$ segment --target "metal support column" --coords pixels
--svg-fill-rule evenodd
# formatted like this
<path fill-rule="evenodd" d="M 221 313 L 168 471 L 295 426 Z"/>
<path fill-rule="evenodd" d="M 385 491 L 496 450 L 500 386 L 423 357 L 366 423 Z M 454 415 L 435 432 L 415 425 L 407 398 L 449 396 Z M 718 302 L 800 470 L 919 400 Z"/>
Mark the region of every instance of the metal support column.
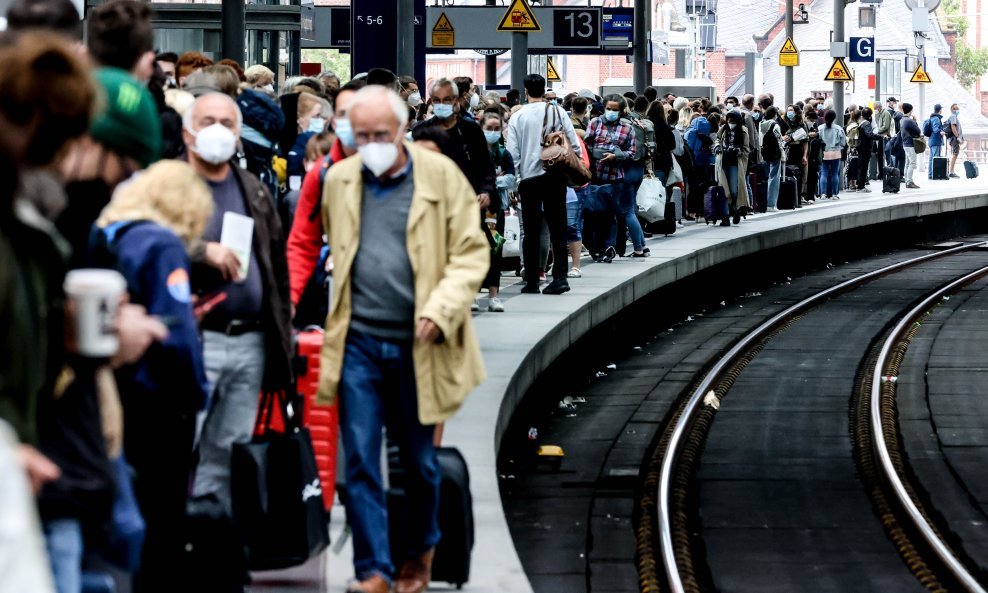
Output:
<path fill-rule="evenodd" d="M 649 0 L 634 0 L 633 26 L 633 87 L 636 92 L 640 93 L 651 84 L 651 64 L 648 60 L 650 20 Z"/>
<path fill-rule="evenodd" d="M 754 52 L 745 52 L 745 94 L 755 94 L 755 79 L 756 59 L 758 54 Z"/>
<path fill-rule="evenodd" d="M 845 0 L 834 0 L 834 29 L 833 42 L 845 42 Z M 844 105 L 844 82 L 833 82 L 833 108 L 839 118 L 838 121 L 843 121 Z"/>
<path fill-rule="evenodd" d="M 881 60 L 876 57 L 875 60 L 875 81 L 874 102 L 879 105 L 882 103 L 881 90 Z"/>
<path fill-rule="evenodd" d="M 670 49 L 670 52 L 674 54 L 675 72 L 675 78 L 687 78 L 687 51 L 684 49 L 676 49 L 674 50 Z"/>
<path fill-rule="evenodd" d="M 245 62 L 246 6 L 244 0 L 222 0 L 221 7 L 221 51 L 223 58 L 231 59 L 241 64 Z"/>
<path fill-rule="evenodd" d="M 787 66 L 785 69 L 785 82 L 784 103 L 783 108 L 794 103 L 794 72 L 793 67 Z M 793 16 L 794 4 L 793 0 L 786 0 L 785 26 L 787 38 L 793 38 Z M 844 0 L 834 0 L 843 3 Z"/>
<path fill-rule="evenodd" d="M 528 53 L 528 34 L 524 32 L 512 32 L 511 55 L 511 87 L 523 91 L 524 89 L 524 79 L 527 75 Z M 521 97 L 522 102 L 525 102 L 524 93 Z"/>
<path fill-rule="evenodd" d="M 488 86 L 497 84 L 497 56 L 489 55 L 485 57 L 485 84 Z M 486 0 L 486 6 L 496 6 L 497 0 Z"/>
<path fill-rule="evenodd" d="M 415 49 L 414 0 L 397 0 L 397 74 L 414 76 L 415 70 Z"/>

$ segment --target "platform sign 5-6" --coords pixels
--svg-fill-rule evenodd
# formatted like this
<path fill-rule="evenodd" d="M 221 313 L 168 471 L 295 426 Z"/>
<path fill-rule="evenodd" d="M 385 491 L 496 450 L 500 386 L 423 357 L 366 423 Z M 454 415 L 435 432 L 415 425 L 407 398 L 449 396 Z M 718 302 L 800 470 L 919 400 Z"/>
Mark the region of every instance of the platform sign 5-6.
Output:
<path fill-rule="evenodd" d="M 560 48 L 591 48 L 600 46 L 601 16 L 600 8 L 566 9 L 555 8 L 553 12 L 553 45 Z"/>

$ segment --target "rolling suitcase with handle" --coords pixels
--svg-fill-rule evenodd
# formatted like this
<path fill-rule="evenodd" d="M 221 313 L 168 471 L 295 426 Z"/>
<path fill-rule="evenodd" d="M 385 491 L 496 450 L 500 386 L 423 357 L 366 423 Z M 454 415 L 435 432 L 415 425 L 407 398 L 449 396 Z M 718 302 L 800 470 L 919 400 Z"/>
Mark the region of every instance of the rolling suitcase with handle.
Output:
<path fill-rule="evenodd" d="M 780 182 L 779 193 L 777 203 L 777 208 L 781 210 L 790 210 L 799 207 L 799 198 L 798 185 L 795 178 L 786 176 Z"/>
<path fill-rule="evenodd" d="M 901 176 L 897 167 L 884 167 L 882 173 L 882 193 L 898 193 L 900 190 Z"/>
<path fill-rule="evenodd" d="M 438 447 L 436 451 L 441 474 L 439 509 L 439 525 L 441 538 L 435 549 L 432 570 L 432 581 L 449 583 L 461 588 L 469 579 L 472 551 L 475 536 L 468 468 L 460 452 L 453 447 Z M 387 495 L 389 531 L 392 558 L 397 570 L 405 557 L 405 528 L 409 511 L 406 507 L 404 476 L 397 447 L 391 446 L 388 451 L 391 487 Z"/>
<path fill-rule="evenodd" d="M 931 178 L 935 180 L 944 180 L 948 179 L 948 165 L 949 159 L 946 157 L 933 157 L 933 165 L 931 171 Z"/>
<path fill-rule="evenodd" d="M 703 214 L 706 224 L 710 224 L 728 216 L 726 194 L 723 188 L 719 185 L 713 185 L 708 189 L 704 195 L 703 208 Z"/>

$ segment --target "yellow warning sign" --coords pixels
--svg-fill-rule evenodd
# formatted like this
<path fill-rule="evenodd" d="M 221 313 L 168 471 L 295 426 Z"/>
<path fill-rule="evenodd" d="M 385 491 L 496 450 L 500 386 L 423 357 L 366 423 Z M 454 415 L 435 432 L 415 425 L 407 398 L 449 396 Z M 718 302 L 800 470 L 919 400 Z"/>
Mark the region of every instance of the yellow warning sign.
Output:
<path fill-rule="evenodd" d="M 853 78 L 843 59 L 844 58 L 837 57 L 825 77 L 825 81 L 838 82 L 849 82 L 853 80 Z"/>
<path fill-rule="evenodd" d="M 910 82 L 915 83 L 920 83 L 927 84 L 932 82 L 931 78 L 925 69 L 922 63 L 919 63 L 917 67 L 910 80 Z"/>
<path fill-rule="evenodd" d="M 785 67 L 795 67 L 799 65 L 799 53 L 791 37 L 788 36 L 779 53 L 779 65 Z"/>
<path fill-rule="evenodd" d="M 445 13 L 443 11 L 432 30 L 432 47 L 447 47 L 451 48 L 455 46 L 455 32 L 452 24 Z"/>
<path fill-rule="evenodd" d="M 554 66 L 551 56 L 547 60 L 547 74 L 546 78 L 548 82 L 560 82 L 563 80 Z"/>
<path fill-rule="evenodd" d="M 512 0 L 510 6 L 497 27 L 497 31 L 502 32 L 536 32 L 542 30 L 531 8 L 526 0 Z"/>

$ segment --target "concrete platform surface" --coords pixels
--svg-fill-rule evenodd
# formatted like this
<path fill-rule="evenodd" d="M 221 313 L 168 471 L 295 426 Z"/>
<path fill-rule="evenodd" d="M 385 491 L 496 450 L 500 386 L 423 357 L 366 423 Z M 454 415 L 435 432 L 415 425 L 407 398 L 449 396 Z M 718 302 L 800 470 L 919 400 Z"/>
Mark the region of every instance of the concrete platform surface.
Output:
<path fill-rule="evenodd" d="M 460 448 L 470 466 L 476 533 L 471 578 L 463 590 L 475 592 L 527 593 L 533 590 L 518 558 L 525 550 L 516 550 L 503 512 L 496 470 L 497 451 L 512 414 L 535 379 L 578 339 L 619 312 L 623 307 L 661 287 L 708 268 L 753 253 L 838 232 L 891 222 L 988 206 L 988 184 L 981 179 L 924 182 L 921 190 L 903 190 L 897 195 L 879 193 L 880 183 L 870 184 L 877 189 L 869 194 L 848 193 L 837 200 L 817 201 L 797 210 L 754 215 L 737 226 L 726 228 L 690 223 L 670 237 L 657 237 L 646 241 L 652 256 L 646 259 L 620 259 L 609 265 L 584 262 L 582 279 L 570 279 L 571 291 L 562 296 L 521 295 L 519 279 L 505 275 L 502 282 L 506 313 L 486 313 L 486 296 L 480 299 L 482 313 L 474 315 L 489 379 L 472 394 L 460 412 L 446 425 L 444 444 Z M 329 551 L 322 558 L 292 572 L 264 575 L 250 591 L 269 593 L 285 591 L 343 591 L 353 572 L 348 544 L 338 551 Z M 334 508 L 332 537 L 339 538 L 344 514 Z M 447 590 L 451 587 L 436 582 L 431 590 Z"/>

